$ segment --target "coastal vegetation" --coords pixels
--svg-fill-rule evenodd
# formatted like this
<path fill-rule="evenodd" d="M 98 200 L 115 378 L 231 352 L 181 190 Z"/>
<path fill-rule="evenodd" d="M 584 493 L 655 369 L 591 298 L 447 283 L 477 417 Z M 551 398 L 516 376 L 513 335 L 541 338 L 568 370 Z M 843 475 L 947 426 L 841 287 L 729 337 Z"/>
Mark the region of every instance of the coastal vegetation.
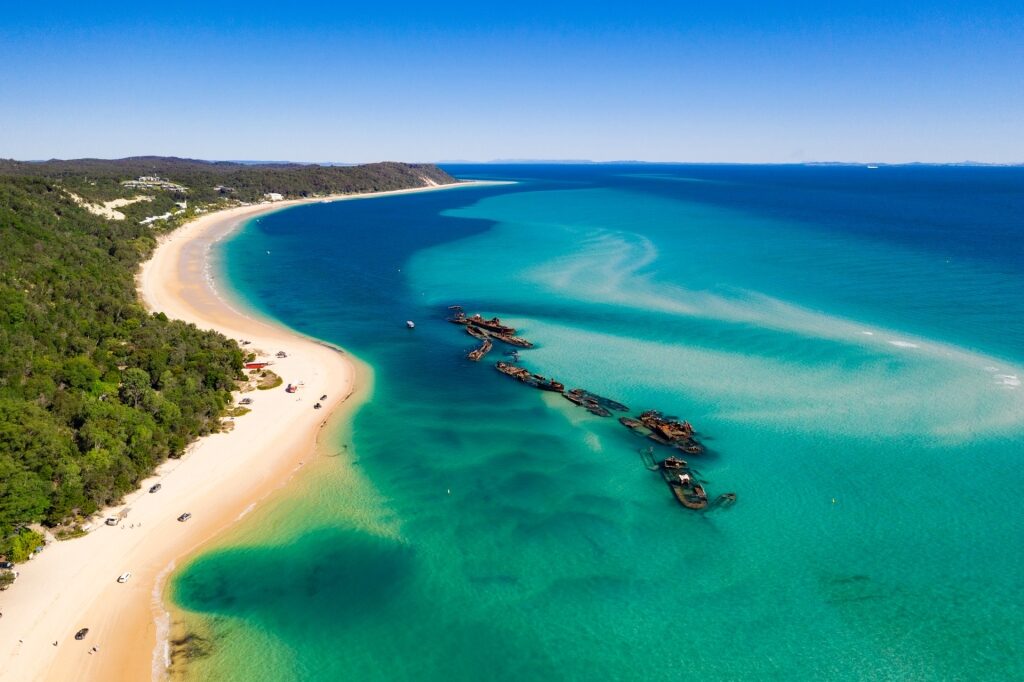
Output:
<path fill-rule="evenodd" d="M 452 181 L 436 167 L 385 163 L 356 167 L 222 164 L 149 157 L 119 161 L 88 160 L 33 163 L 0 161 L 0 556 L 22 561 L 42 540 L 33 524 L 53 526 L 79 520 L 120 499 L 167 458 L 180 456 L 193 439 L 219 429 L 231 403 L 231 392 L 242 379 L 243 352 L 232 339 L 146 311 L 136 297 L 134 278 L 138 267 L 153 251 L 157 237 L 194 213 L 259 198 L 270 191 L 286 197 L 405 188 Z M 156 198 L 119 207 L 123 219 L 94 214 L 86 205 L 134 196 L 140 191 L 122 184 L 143 176 L 158 176 L 186 190 L 146 190 Z M 143 225 L 143 218 L 187 198 L 190 209 L 173 220 Z"/>
<path fill-rule="evenodd" d="M 7 552 L 8 560 L 14 562 L 22 562 L 28 559 L 35 550 L 43 545 L 44 541 L 43 535 L 36 531 L 26 528 L 22 528 L 18 532 L 11 535 L 7 540 Z"/>
<path fill-rule="evenodd" d="M 283 380 L 280 376 L 269 370 L 262 370 L 259 374 L 259 378 L 255 387 L 259 390 L 268 390 L 279 387 L 283 384 Z"/>
<path fill-rule="evenodd" d="M 268 195 L 279 195 L 282 200 L 336 194 L 397 190 L 431 183 L 446 184 L 455 181 L 450 175 L 433 165 L 387 162 L 354 166 L 328 166 L 311 164 L 212 162 L 177 158 L 145 156 L 115 160 L 89 159 L 26 162 L 0 159 L 0 177 L 15 176 L 40 179 L 56 183 L 67 192 L 88 202 L 99 204 L 121 200 L 134 202 L 116 208 L 129 222 L 169 214 L 168 225 L 173 226 L 189 219 L 196 210 L 240 202 L 252 203 L 265 200 Z M 140 178 L 158 179 L 164 182 L 138 183 Z"/>

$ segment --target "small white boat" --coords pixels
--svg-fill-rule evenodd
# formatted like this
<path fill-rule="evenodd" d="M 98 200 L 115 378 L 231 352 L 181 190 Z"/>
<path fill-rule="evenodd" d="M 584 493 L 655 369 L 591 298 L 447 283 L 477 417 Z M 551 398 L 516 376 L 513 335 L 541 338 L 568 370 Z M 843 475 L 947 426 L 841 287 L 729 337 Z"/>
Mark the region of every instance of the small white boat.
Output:
<path fill-rule="evenodd" d="M 407 328 L 411 329 L 415 328 L 415 324 L 412 320 L 407 320 L 406 322 Z"/>
<path fill-rule="evenodd" d="M 878 166 L 876 165 L 868 165 L 867 168 L 870 169 L 878 169 Z"/>

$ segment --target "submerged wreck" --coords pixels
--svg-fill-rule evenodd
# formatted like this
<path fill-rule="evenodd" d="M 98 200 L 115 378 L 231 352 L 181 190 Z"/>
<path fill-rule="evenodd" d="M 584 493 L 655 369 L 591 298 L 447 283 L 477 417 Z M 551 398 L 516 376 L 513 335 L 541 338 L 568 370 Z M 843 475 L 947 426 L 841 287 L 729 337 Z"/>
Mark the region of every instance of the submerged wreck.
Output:
<path fill-rule="evenodd" d="M 699 472 L 691 468 L 687 461 L 673 455 L 659 461 L 655 459 L 653 445 L 639 451 L 648 470 L 659 472 L 663 480 L 669 487 L 678 503 L 688 509 L 709 511 L 721 507 L 728 507 L 734 504 L 737 498 L 736 493 L 723 493 L 710 502 L 703 486 L 704 481 L 697 479 Z"/>
<path fill-rule="evenodd" d="M 737 500 L 737 494 L 729 492 L 731 493 L 724 493 L 720 495 L 713 501 L 709 504 L 709 508 L 729 507 L 735 504 Z"/>
<path fill-rule="evenodd" d="M 707 508 L 708 504 L 708 500 L 707 495 L 702 486 L 698 484 L 691 484 L 684 481 L 688 478 L 688 474 L 681 474 L 674 480 L 667 481 L 678 502 L 686 508 L 696 510 L 702 510 Z"/>
<path fill-rule="evenodd" d="M 700 510 L 707 508 L 708 504 L 707 495 L 703 488 L 694 478 L 686 462 L 674 457 L 670 457 L 660 463 L 660 467 L 663 478 L 671 489 L 677 501 L 687 509 Z"/>
<path fill-rule="evenodd" d="M 483 343 L 477 348 L 471 351 L 467 354 L 467 358 L 472 361 L 478 361 L 486 355 L 492 349 L 493 345 L 492 341 L 488 338 L 483 340 Z"/>
<path fill-rule="evenodd" d="M 648 410 L 639 415 L 639 421 L 654 433 L 669 442 L 675 442 L 691 438 L 694 433 L 693 427 L 686 421 L 681 422 L 676 419 L 664 417 L 661 413 L 655 410 Z"/>
<path fill-rule="evenodd" d="M 491 334 L 492 338 L 496 339 L 504 343 L 515 346 L 525 348 L 532 348 L 535 344 L 521 337 L 511 335 L 497 334 Z"/>
<path fill-rule="evenodd" d="M 466 356 L 470 361 L 479 361 L 492 350 L 495 340 L 518 348 L 505 352 L 513 362 L 498 361 L 494 366 L 499 372 L 533 388 L 561 394 L 565 399 L 599 417 L 612 417 L 614 412 L 628 412 L 629 408 L 624 404 L 580 388 L 566 390 L 565 385 L 555 379 L 531 372 L 519 364 L 519 348 L 533 348 L 532 343 L 516 335 L 516 329 L 502 323 L 499 317 L 485 318 L 478 314 L 467 315 L 461 306 L 450 306 L 452 312 L 447 321 L 464 327 L 467 333 L 481 343 L 478 347 L 468 352 Z M 736 493 L 724 493 L 710 501 L 703 485 L 705 481 L 694 478 L 700 473 L 691 468 L 686 460 L 673 454 L 659 461 L 655 456 L 655 445 L 650 445 L 640 453 L 644 463 L 649 470 L 658 472 L 678 503 L 689 510 L 706 511 L 733 505 L 737 498 Z M 695 430 L 689 422 L 665 415 L 655 410 L 648 410 L 635 417 L 619 416 L 619 422 L 638 436 L 678 452 L 695 455 L 703 452 L 703 446 L 695 439 Z"/>
<path fill-rule="evenodd" d="M 461 306 L 452 306 L 448 309 L 453 310 L 452 316 L 447 320 L 455 324 L 474 326 L 492 333 L 507 335 L 515 335 L 516 329 L 502 324 L 498 317 L 486 319 L 477 313 L 468 317 Z"/>
<path fill-rule="evenodd" d="M 688 454 L 699 454 L 703 452 L 703 448 L 694 437 L 695 431 L 689 422 L 663 416 L 659 411 L 649 410 L 639 415 L 639 418 L 621 417 L 618 421 L 638 435 L 643 436 L 657 443 L 674 448 Z"/>
<path fill-rule="evenodd" d="M 552 378 L 550 379 L 541 375 L 530 373 L 526 368 L 500 361 L 495 364 L 497 370 L 521 382 L 538 389 L 560 393 L 564 392 L 565 388 L 563 384 Z"/>
<path fill-rule="evenodd" d="M 569 401 L 585 409 L 592 414 L 602 417 L 611 417 L 612 413 L 595 401 L 585 396 L 579 388 L 561 394 Z"/>
<path fill-rule="evenodd" d="M 687 461 L 671 456 L 661 462 L 660 465 L 662 469 L 671 469 L 676 470 L 689 469 Z"/>
<path fill-rule="evenodd" d="M 452 323 L 465 326 L 468 333 L 478 338 L 482 338 L 480 334 L 486 335 L 492 338 L 507 344 L 523 348 L 532 348 L 534 343 L 516 335 L 516 329 L 502 324 L 500 318 L 496 317 L 486 319 L 478 314 L 467 316 L 461 306 L 452 306 L 448 309 L 453 310 L 453 314 L 446 319 Z"/>
<path fill-rule="evenodd" d="M 586 409 L 593 414 L 603 417 L 612 417 L 611 410 L 624 411 L 628 411 L 628 407 L 616 401 L 601 396 L 579 388 L 576 388 L 564 393 L 563 396 L 571 402 Z"/>
<path fill-rule="evenodd" d="M 466 325 L 466 332 L 471 336 L 477 339 L 481 340 L 485 340 L 490 338 L 490 334 L 487 332 L 481 329 L 471 325 Z"/>

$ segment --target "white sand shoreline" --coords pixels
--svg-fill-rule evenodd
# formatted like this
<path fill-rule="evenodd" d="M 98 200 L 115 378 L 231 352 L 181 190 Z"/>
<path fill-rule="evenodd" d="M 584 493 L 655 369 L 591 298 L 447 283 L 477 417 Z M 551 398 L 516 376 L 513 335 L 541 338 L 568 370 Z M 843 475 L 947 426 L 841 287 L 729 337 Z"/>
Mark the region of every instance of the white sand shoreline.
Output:
<path fill-rule="evenodd" d="M 139 295 L 149 309 L 252 343 L 246 347 L 274 360 L 274 370 L 287 382 L 304 384 L 295 395 L 280 389 L 250 392 L 252 412 L 237 419 L 233 431 L 210 435 L 194 443 L 182 459 L 167 461 L 116 509 L 131 508 L 121 527 L 100 526 L 81 539 L 53 543 L 32 561 L 19 567 L 20 579 L 0 597 L 0 680 L 136 680 L 162 676 L 165 666 L 166 610 L 160 601 L 162 586 L 175 564 L 246 515 L 261 500 L 278 490 L 315 450 L 317 436 L 329 417 L 355 391 L 357 370 L 345 352 L 242 310 L 216 291 L 207 265 L 211 246 L 252 217 L 299 204 L 441 190 L 491 183 L 461 183 L 371 194 L 339 196 L 238 207 L 204 215 L 163 238 L 151 260 L 144 264 L 138 278 Z M 75 641 L 73 635 L 82 626 L 90 629 L 85 641 Z M 133 573 L 127 585 L 115 581 L 124 570 Z M 311 407 L 325 393 L 328 397 L 321 411 Z M 183 524 L 175 519 L 186 510 L 194 517 Z M 163 488 L 153 495 L 145 491 L 158 480 Z M 281 360 L 273 356 L 281 349 L 288 355 Z"/>

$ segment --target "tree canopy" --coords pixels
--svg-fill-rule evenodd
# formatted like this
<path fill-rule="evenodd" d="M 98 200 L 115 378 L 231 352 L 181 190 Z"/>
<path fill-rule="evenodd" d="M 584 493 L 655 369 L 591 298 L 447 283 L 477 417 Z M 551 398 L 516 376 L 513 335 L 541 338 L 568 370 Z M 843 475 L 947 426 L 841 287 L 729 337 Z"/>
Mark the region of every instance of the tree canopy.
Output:
<path fill-rule="evenodd" d="M 117 501 L 167 457 L 180 454 L 193 439 L 216 430 L 242 370 L 243 354 L 235 342 L 217 333 L 146 311 L 136 297 L 134 274 L 156 245 L 153 230 L 135 220 L 112 220 L 89 213 L 68 196 L 72 189 L 94 202 L 119 191 L 121 180 L 154 173 L 187 186 L 193 199 L 201 195 L 208 207 L 218 200 L 213 183 L 229 183 L 244 197 L 272 191 L 290 195 L 422 186 L 426 177 L 441 183 L 452 179 L 432 166 L 389 164 L 350 168 L 224 165 L 176 160 L 142 159 L 138 160 L 28 163 L 0 161 L 0 555 L 11 553 L 16 530 L 34 522 L 57 524 L 76 515 L 86 515 Z"/>

